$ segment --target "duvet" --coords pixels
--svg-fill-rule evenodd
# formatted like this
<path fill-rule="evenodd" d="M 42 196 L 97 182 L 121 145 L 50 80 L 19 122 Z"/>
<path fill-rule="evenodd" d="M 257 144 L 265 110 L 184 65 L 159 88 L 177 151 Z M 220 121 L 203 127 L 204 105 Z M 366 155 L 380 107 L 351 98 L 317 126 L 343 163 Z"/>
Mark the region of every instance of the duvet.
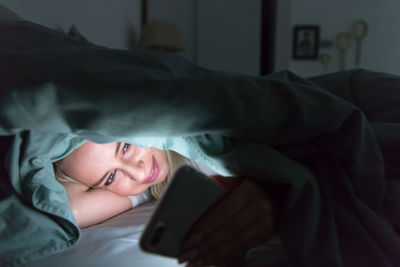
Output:
<path fill-rule="evenodd" d="M 253 77 L 204 69 L 174 55 L 150 52 L 113 50 L 78 41 L 50 29 L 25 21 L 0 23 L 0 136 L 3 150 L 0 183 L 0 265 L 17 265 L 59 252 L 75 244 L 79 238 L 80 231 L 69 208 L 68 200 L 64 188 L 55 181 L 52 166 L 53 162 L 67 155 L 86 140 L 102 143 L 117 141 L 174 150 L 193 160 L 206 164 L 221 174 L 247 176 L 263 182 L 284 184 L 290 188 L 283 206 L 279 231 L 292 266 L 395 266 L 400 264 L 400 123 L 400 77 L 358 69 L 305 79 L 286 71 L 262 77 Z"/>

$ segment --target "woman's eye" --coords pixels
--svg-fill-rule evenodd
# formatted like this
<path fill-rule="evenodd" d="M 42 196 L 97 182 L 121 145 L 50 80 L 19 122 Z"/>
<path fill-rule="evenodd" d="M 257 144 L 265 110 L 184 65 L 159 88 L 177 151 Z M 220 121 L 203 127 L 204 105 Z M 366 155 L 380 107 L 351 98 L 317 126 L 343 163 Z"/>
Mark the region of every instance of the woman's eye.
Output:
<path fill-rule="evenodd" d="M 114 171 L 116 170 L 112 171 L 110 175 L 107 179 L 104 185 L 107 187 L 108 186 L 113 183 L 116 171 Z"/>
<path fill-rule="evenodd" d="M 125 152 L 127 151 L 130 145 L 131 144 L 125 143 L 125 145 L 123 147 L 122 151 Z"/>

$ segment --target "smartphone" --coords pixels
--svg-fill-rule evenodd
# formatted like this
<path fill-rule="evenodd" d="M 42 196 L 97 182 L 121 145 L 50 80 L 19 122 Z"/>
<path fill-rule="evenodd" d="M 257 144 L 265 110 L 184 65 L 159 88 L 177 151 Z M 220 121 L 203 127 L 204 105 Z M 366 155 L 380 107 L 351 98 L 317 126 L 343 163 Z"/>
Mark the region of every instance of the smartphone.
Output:
<path fill-rule="evenodd" d="M 194 223 L 211 207 L 227 193 L 225 189 L 207 176 L 190 167 L 185 165 L 178 169 L 150 219 L 140 239 L 140 246 L 144 251 L 161 255 L 177 258 L 181 248 L 181 244 Z"/>

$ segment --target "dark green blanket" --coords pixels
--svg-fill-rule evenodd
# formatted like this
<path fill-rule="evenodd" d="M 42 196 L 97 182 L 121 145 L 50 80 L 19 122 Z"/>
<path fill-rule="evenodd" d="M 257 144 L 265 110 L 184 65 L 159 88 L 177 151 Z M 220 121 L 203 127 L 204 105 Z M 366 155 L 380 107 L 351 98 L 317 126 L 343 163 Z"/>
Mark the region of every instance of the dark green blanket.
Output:
<path fill-rule="evenodd" d="M 175 150 L 190 158 L 207 164 L 224 175 L 244 175 L 264 182 L 286 184 L 290 189 L 284 203 L 280 232 L 292 266 L 400 266 L 400 154 L 400 78 L 386 74 L 357 70 L 304 79 L 289 72 L 280 72 L 264 77 L 253 77 L 205 70 L 181 58 L 169 54 L 113 50 L 77 41 L 47 28 L 27 22 L 0 23 L 0 132 L 4 163 L 0 181 L 0 264 L 18 264 L 58 252 L 74 244 L 79 237 L 79 230 L 70 210 L 64 188 L 55 181 L 51 163 L 65 156 L 87 139 L 102 143 L 120 140 L 140 145 Z"/>

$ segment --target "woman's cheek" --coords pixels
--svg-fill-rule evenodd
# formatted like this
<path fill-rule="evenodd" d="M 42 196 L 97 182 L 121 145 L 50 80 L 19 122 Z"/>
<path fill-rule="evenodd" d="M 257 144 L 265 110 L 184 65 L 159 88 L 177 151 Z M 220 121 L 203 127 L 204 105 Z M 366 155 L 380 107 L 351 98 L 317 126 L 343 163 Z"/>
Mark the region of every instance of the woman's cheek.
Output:
<path fill-rule="evenodd" d="M 143 185 L 140 185 L 136 183 L 132 180 L 126 177 L 125 177 L 121 179 L 120 180 L 118 184 L 117 184 L 115 193 L 122 195 L 128 196 L 137 195 L 144 192 L 147 188 L 143 188 Z"/>
<path fill-rule="evenodd" d="M 119 177 L 118 181 L 116 181 L 115 188 L 114 187 L 114 192 L 120 195 L 127 195 L 125 196 L 131 195 L 131 191 L 130 193 L 131 190 L 132 192 L 131 185 L 129 185 L 129 181 L 123 177 Z"/>

